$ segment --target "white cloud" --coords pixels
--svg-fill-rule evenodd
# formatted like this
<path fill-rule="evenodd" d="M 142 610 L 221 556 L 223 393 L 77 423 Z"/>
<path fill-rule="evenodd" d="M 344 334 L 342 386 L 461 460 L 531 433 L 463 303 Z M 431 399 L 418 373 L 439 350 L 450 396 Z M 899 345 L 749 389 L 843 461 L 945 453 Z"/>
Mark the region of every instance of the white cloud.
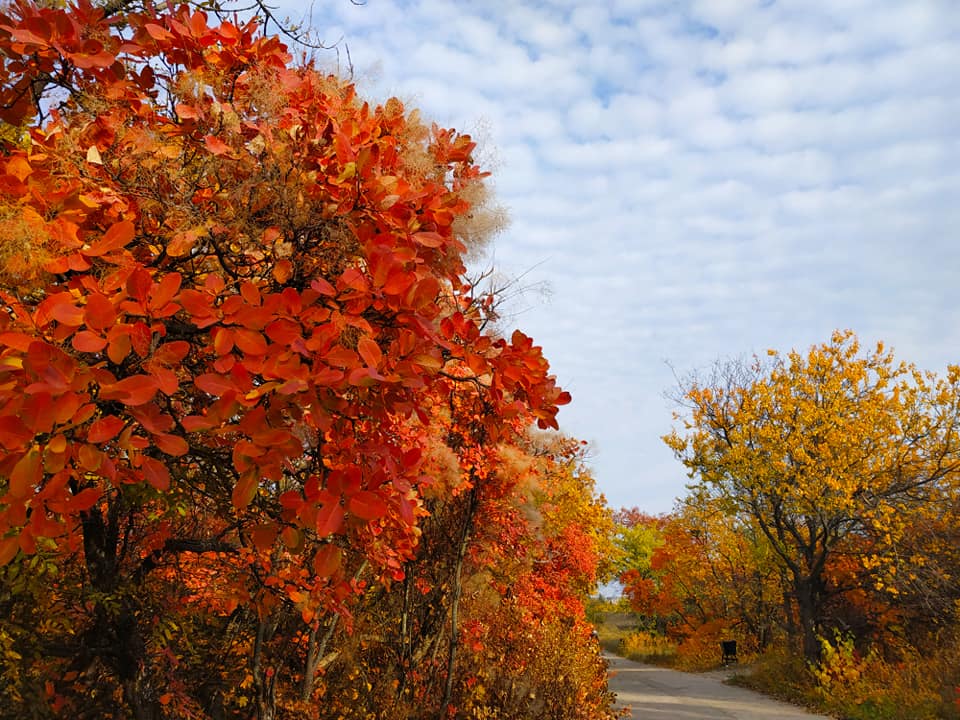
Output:
<path fill-rule="evenodd" d="M 360 77 L 379 66 L 381 80 L 363 90 L 383 99 L 389 92 L 415 98 L 427 116 L 464 129 L 484 122 L 498 147 L 497 190 L 514 223 L 496 245 L 496 259 L 509 272 L 553 287 L 549 304 L 532 294 L 519 302 L 516 322 L 536 338 L 575 399 L 559 416 L 568 431 L 597 442 L 596 474 L 611 503 L 664 511 L 683 489 L 685 475 L 658 438 L 670 428 L 670 408 L 660 395 L 675 382 L 665 358 L 682 373 L 716 359 L 821 342 L 837 327 L 852 327 L 866 340 L 885 339 L 907 359 L 932 369 L 956 358 L 960 340 L 960 170 L 960 88 L 953 69 L 960 66 L 960 15 L 953 0 L 838 0 L 792 3 L 751 0 L 613 0 L 607 4 L 559 0 L 534 4 L 432 0 L 395 3 L 369 1 L 364 7 L 331 3 L 329 28 L 343 34 Z"/>

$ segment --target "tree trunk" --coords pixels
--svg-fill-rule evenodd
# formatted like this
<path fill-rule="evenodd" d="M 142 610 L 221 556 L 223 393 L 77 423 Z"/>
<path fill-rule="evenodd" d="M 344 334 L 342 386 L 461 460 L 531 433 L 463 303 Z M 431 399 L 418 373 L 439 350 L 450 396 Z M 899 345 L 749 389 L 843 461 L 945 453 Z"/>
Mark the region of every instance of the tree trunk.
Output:
<path fill-rule="evenodd" d="M 794 585 L 799 617 L 802 640 L 802 649 L 804 658 L 811 663 L 818 664 L 821 658 L 821 650 L 819 636 L 819 622 L 821 611 L 821 595 L 816 578 L 805 577 L 796 580 Z"/>
<path fill-rule="evenodd" d="M 459 614 L 459 604 L 462 592 L 462 569 L 471 533 L 475 513 L 478 502 L 478 489 L 475 484 L 470 490 L 453 574 L 450 627 L 451 633 L 447 664 L 447 671 L 443 696 L 438 717 L 441 720 L 446 717 L 448 708 L 451 704 L 456 660 L 459 642 L 458 632 Z"/>

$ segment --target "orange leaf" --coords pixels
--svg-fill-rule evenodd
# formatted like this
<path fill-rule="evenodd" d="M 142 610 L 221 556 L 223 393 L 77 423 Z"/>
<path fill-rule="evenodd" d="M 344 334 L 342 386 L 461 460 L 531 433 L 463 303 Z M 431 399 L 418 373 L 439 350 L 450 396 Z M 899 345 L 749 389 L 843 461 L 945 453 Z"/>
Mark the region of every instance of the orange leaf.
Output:
<path fill-rule="evenodd" d="M 333 575 L 340 569 L 342 562 L 342 552 L 339 546 L 329 543 L 321 547 L 316 554 L 313 561 L 314 571 L 318 577 L 329 577 Z"/>
<path fill-rule="evenodd" d="M 63 292 L 49 297 L 41 304 L 41 308 L 48 317 L 65 325 L 76 327 L 82 325 L 84 321 L 84 314 L 83 309 L 76 306 L 73 297 L 68 292 Z"/>
<path fill-rule="evenodd" d="M 110 339 L 107 351 L 107 355 L 112 362 L 119 365 L 127 356 L 130 352 L 131 348 L 131 340 L 129 334 L 123 331 L 115 333 L 110 333 L 114 336 Z"/>
<path fill-rule="evenodd" d="M 179 292 L 182 281 L 182 276 L 176 272 L 165 274 L 159 282 L 157 286 L 150 294 L 148 301 L 148 307 L 154 310 L 159 310 L 165 307 L 174 297 Z"/>
<path fill-rule="evenodd" d="M 418 232 L 413 235 L 413 239 L 418 243 L 426 247 L 437 248 L 441 246 L 445 243 L 445 239 L 439 234 L 435 232 Z"/>
<path fill-rule="evenodd" d="M 143 27 L 150 36 L 155 40 L 162 41 L 174 39 L 175 36 L 162 26 L 152 23 L 145 23 Z"/>
<path fill-rule="evenodd" d="M 79 445 L 78 453 L 78 457 L 81 467 L 91 472 L 98 470 L 103 463 L 104 455 L 101 451 L 92 445 L 86 443 Z"/>
<path fill-rule="evenodd" d="M 277 262 L 272 271 L 273 277 L 278 283 L 283 284 L 287 282 L 292 277 L 293 271 L 293 266 L 291 261 L 285 259 Z"/>
<path fill-rule="evenodd" d="M 186 454 L 189 450 L 189 444 L 182 438 L 176 435 L 164 433 L 160 433 L 153 436 L 154 444 L 163 452 L 171 456 L 180 457 Z"/>
<path fill-rule="evenodd" d="M 369 366 L 373 368 L 377 368 L 382 360 L 382 353 L 377 343 L 369 337 L 364 336 L 358 342 L 358 350 L 360 355 Z"/>
<path fill-rule="evenodd" d="M 135 227 L 132 221 L 126 220 L 114 224 L 105 232 L 101 239 L 89 247 L 82 250 L 83 254 L 89 257 L 98 257 L 126 246 L 135 236 Z"/>
<path fill-rule="evenodd" d="M 227 153 L 231 148 L 219 138 L 212 135 L 208 135 L 204 137 L 204 143 L 208 151 L 215 155 L 221 155 Z"/>
<path fill-rule="evenodd" d="M 100 397 L 104 400 L 117 400 L 129 406 L 135 406 L 145 404 L 153 398 L 160 385 L 154 377 L 147 375 L 137 375 L 125 378 L 113 384 L 101 386 Z"/>
<path fill-rule="evenodd" d="M 255 467 L 243 473 L 234 488 L 232 494 L 232 504 L 236 509 L 241 510 L 247 507 L 256 495 L 259 483 L 259 474 Z"/>
<path fill-rule="evenodd" d="M 77 351 L 91 353 L 100 352 L 103 348 L 107 346 L 107 340 L 94 332 L 88 330 L 84 330 L 75 334 L 71 340 L 71 344 Z"/>
<path fill-rule="evenodd" d="M 84 321 L 87 326 L 93 329 L 102 330 L 109 328 L 115 323 L 117 317 L 115 308 L 110 300 L 105 296 L 99 293 L 93 293 L 88 298 L 84 310 Z"/>
<path fill-rule="evenodd" d="M 17 554 L 19 550 L 19 537 L 15 535 L 14 536 L 6 537 L 0 540 L 0 566 L 3 566 L 10 562 Z"/>
<path fill-rule="evenodd" d="M 268 346 L 261 333 L 243 328 L 239 328 L 235 330 L 234 341 L 237 347 L 247 355 L 256 356 L 265 355 Z"/>
<path fill-rule="evenodd" d="M 34 447 L 21 457 L 12 470 L 9 479 L 9 494 L 16 498 L 23 498 L 30 494 L 34 488 L 42 481 L 43 472 L 41 454 L 38 448 Z"/>

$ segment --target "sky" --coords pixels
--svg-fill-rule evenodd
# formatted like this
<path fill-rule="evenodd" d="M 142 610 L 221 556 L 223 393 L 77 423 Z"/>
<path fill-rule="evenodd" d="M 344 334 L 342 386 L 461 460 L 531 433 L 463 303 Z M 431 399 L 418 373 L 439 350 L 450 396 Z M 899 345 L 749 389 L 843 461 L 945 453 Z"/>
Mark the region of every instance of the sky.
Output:
<path fill-rule="evenodd" d="M 683 376 L 721 360 L 808 347 L 828 340 L 833 329 L 852 328 L 866 346 L 882 339 L 901 359 L 938 372 L 960 359 L 960 7 L 955 0 L 580 0 L 368 1 L 318 0 L 308 20 L 322 40 L 339 48 L 319 59 L 352 68 L 362 96 L 380 102 L 394 95 L 438 124 L 471 133 L 481 142 L 478 157 L 492 173 L 493 190 L 512 221 L 492 242 L 485 261 L 529 290 L 511 302 L 507 331 L 517 325 L 542 346 L 561 385 L 574 397 L 558 416 L 563 432 L 590 442 L 590 463 L 599 488 L 611 506 L 667 513 L 685 492 L 686 472 L 659 438 L 673 428 L 673 403 L 665 397 Z M 303 17 L 296 4 L 288 4 L 291 18 Z"/>

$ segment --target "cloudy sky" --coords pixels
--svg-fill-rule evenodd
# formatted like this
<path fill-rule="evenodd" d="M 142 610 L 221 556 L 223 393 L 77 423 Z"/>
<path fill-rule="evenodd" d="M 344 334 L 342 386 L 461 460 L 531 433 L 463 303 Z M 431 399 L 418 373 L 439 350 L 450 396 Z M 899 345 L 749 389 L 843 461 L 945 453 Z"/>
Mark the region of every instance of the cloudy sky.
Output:
<path fill-rule="evenodd" d="M 368 1 L 320 0 L 310 20 L 325 42 L 339 41 L 341 65 L 350 57 L 363 94 L 377 101 L 396 94 L 435 122 L 480 135 L 499 201 L 509 210 L 511 225 L 495 241 L 490 255 L 505 276 L 519 276 L 534 289 L 514 302 L 514 323 L 536 338 L 574 401 L 559 416 L 564 431 L 592 442 L 594 473 L 610 504 L 666 512 L 684 491 L 685 472 L 658 438 L 671 429 L 671 405 L 663 396 L 680 376 L 720 359 L 807 346 L 827 340 L 834 328 L 852 328 L 866 342 L 884 339 L 901 358 L 935 371 L 960 358 L 960 9 L 955 0 L 580 0 Z"/>

